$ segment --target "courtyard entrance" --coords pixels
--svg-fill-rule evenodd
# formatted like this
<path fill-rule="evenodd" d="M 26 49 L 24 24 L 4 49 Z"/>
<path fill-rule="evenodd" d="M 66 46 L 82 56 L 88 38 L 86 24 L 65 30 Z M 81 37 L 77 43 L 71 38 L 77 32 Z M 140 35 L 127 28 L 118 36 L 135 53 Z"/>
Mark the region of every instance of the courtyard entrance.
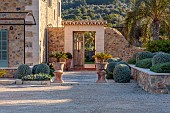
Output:
<path fill-rule="evenodd" d="M 94 58 L 93 60 L 92 56 L 95 55 L 95 32 L 89 31 L 91 32 L 79 31 L 74 31 L 73 34 L 73 66 L 76 68 L 81 68 L 85 67 L 85 64 L 94 64 Z"/>
<path fill-rule="evenodd" d="M 104 52 L 104 27 L 107 23 L 106 21 L 102 21 L 96 20 L 95 21 L 89 20 L 85 20 L 81 21 L 63 21 L 62 24 L 64 27 L 64 53 L 69 52 L 73 55 L 73 59 L 71 65 L 72 68 L 95 68 L 94 61 L 92 58 L 92 56 L 96 53 L 100 52 Z"/>

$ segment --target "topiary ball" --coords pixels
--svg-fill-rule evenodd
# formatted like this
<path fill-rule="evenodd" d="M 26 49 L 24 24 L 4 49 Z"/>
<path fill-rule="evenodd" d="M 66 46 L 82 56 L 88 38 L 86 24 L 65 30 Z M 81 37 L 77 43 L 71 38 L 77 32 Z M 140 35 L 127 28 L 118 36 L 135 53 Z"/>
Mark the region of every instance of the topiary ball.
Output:
<path fill-rule="evenodd" d="M 145 68 L 150 68 L 152 65 L 152 58 L 146 58 L 148 59 L 138 60 L 136 63 L 136 67 Z"/>
<path fill-rule="evenodd" d="M 120 64 L 116 65 L 116 66 L 114 70 L 113 75 L 115 82 L 122 83 L 126 83 L 130 82 L 131 74 L 131 72 L 128 66 L 124 64 Z"/>
<path fill-rule="evenodd" d="M 35 65 L 34 65 L 32 69 L 32 74 L 36 74 L 36 70 L 39 64 Z"/>
<path fill-rule="evenodd" d="M 107 79 L 113 79 L 113 71 L 114 69 L 117 64 L 117 62 L 110 62 L 107 66 L 106 71 L 107 75 L 106 76 Z"/>
<path fill-rule="evenodd" d="M 146 51 L 142 52 L 139 52 L 136 56 L 136 61 L 141 60 L 148 58 L 153 58 L 154 55 L 150 52 Z"/>
<path fill-rule="evenodd" d="M 105 61 L 109 63 L 112 62 L 118 62 L 123 60 L 120 58 L 109 58 Z"/>
<path fill-rule="evenodd" d="M 154 66 L 154 65 L 163 63 L 170 62 L 170 54 L 166 53 L 162 53 L 155 55 L 152 60 L 152 66 Z"/>
<path fill-rule="evenodd" d="M 23 64 L 19 66 L 16 72 L 17 77 L 21 79 L 23 77 L 31 74 L 31 69 L 28 65 L 24 64 Z"/>
<path fill-rule="evenodd" d="M 50 67 L 46 64 L 39 64 L 36 69 L 35 73 L 37 74 L 41 73 L 48 74 L 50 73 Z"/>

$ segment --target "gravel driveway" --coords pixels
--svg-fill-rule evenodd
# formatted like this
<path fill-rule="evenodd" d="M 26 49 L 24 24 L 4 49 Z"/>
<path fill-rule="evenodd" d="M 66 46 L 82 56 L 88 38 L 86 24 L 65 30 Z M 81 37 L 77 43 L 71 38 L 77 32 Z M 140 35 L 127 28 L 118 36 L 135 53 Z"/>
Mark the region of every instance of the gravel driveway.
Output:
<path fill-rule="evenodd" d="M 53 84 L 49 86 L 22 85 L 16 86 L 18 85 L 11 85 L 7 86 L 1 85 L 0 88 L 0 113 L 170 113 L 170 95 L 166 94 L 148 94 L 143 90 L 134 82 L 126 84 L 118 84 L 111 81 L 106 84 L 96 84 L 97 75 L 93 72 L 66 72 L 63 78 L 66 83 L 62 84 Z"/>

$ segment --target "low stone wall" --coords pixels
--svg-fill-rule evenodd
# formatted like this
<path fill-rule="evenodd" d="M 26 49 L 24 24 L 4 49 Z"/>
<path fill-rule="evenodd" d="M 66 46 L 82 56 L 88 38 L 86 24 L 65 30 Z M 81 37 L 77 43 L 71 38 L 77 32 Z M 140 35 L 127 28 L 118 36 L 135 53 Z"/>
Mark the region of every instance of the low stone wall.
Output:
<path fill-rule="evenodd" d="M 3 77 L 6 78 L 14 78 L 14 73 L 16 72 L 17 68 L 18 67 L 10 67 L 8 68 L 0 68 L 0 72 L 2 70 L 6 70 L 7 74 Z"/>
<path fill-rule="evenodd" d="M 146 91 L 150 93 L 168 94 L 170 94 L 170 73 L 155 73 L 151 71 L 148 69 L 139 68 L 134 66 L 135 65 L 130 65 L 131 67 L 131 72 L 132 76 L 136 79 L 139 85 L 140 86 Z"/>

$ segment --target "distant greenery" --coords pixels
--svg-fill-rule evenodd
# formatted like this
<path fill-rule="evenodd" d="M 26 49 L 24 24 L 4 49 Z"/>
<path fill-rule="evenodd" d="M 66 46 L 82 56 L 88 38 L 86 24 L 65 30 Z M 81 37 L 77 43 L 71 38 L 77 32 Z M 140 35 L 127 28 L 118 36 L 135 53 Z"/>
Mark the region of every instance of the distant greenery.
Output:
<path fill-rule="evenodd" d="M 63 0 L 62 3 L 62 18 L 65 20 L 107 20 L 108 23 L 108 27 L 123 26 L 122 24 L 127 12 L 130 8 L 130 0 Z"/>

